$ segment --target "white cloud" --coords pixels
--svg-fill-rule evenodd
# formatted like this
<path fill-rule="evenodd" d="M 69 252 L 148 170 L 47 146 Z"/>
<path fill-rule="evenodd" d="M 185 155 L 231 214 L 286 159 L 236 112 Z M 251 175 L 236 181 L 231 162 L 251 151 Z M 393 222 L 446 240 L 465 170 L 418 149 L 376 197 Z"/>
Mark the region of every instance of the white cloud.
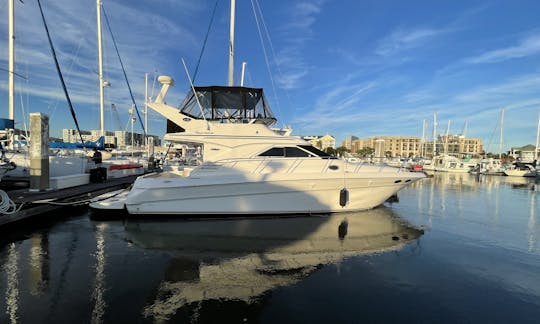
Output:
<path fill-rule="evenodd" d="M 494 63 L 508 60 L 512 59 L 525 57 L 533 55 L 536 55 L 540 53 L 540 35 L 536 35 L 522 40 L 518 45 L 503 48 L 486 52 L 478 56 L 469 58 L 465 60 L 466 63 L 477 64 L 490 63 Z"/>
<path fill-rule="evenodd" d="M 322 7 L 325 1 L 313 1 L 311 2 L 299 2 L 294 4 L 294 9 L 290 11 L 290 15 L 289 22 L 284 25 L 281 39 L 286 44 L 276 55 L 275 62 L 278 67 L 279 74 L 277 81 L 280 86 L 285 89 L 290 89 L 297 88 L 302 86 L 302 79 L 308 75 L 308 66 L 302 53 L 306 43 L 311 40 L 313 32 L 312 27 L 316 21 L 317 15 L 321 13 Z"/>
<path fill-rule="evenodd" d="M 421 46 L 433 39 L 449 31 L 448 29 L 434 29 L 426 28 L 408 29 L 398 28 L 391 33 L 391 34 L 379 41 L 375 53 L 381 56 L 390 56 L 403 51 Z"/>

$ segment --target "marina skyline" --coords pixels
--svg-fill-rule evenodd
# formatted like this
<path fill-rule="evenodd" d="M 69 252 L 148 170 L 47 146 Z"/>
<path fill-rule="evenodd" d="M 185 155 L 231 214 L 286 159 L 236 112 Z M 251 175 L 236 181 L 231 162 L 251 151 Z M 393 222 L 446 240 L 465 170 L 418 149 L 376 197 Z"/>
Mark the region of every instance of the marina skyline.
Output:
<path fill-rule="evenodd" d="M 500 111 L 505 108 L 503 136 L 504 149 L 535 143 L 540 102 L 539 88 L 540 28 L 535 16 L 540 4 L 530 0 L 516 3 L 470 1 L 466 3 L 415 1 L 406 3 L 338 1 L 236 1 L 235 84 L 239 84 L 242 61 L 247 63 L 245 86 L 264 88 L 268 100 L 278 119 L 278 125 L 291 125 L 294 134 L 333 134 L 338 144 L 350 134 L 362 137 L 385 135 L 422 136 L 423 121 L 432 122 L 433 112 L 437 113 L 439 133 L 445 133 L 450 120 L 450 134 L 460 133 L 467 122 L 467 137 L 482 138 L 485 146 L 499 144 Z M 104 10 L 115 38 L 140 111 L 144 110 L 145 73 L 149 73 L 150 95 L 158 93 L 159 85 L 153 81 L 157 75 L 171 75 L 177 83 L 168 94 L 172 105 L 179 105 L 190 87 L 180 60 L 185 59 L 192 78 L 206 37 L 207 41 L 194 83 L 201 85 L 226 84 L 229 17 L 229 1 L 203 1 L 138 1 L 103 1 Z M 82 129 L 99 129 L 96 20 L 95 1 L 61 1 L 44 3 L 44 11 L 70 95 Z M 63 128 L 74 128 L 56 73 L 36 2 L 15 2 L 15 52 L 16 92 L 15 119 L 17 128 L 24 128 L 22 117 L 39 110 L 51 117 L 51 136 L 59 137 Z M 112 86 L 105 88 L 106 130 L 113 131 L 128 125 L 131 101 L 107 26 L 103 21 L 105 78 Z M 7 107 L 7 19 L 0 21 L 0 58 L 0 102 Z M 149 116 L 150 134 L 165 134 L 165 120 L 152 110 Z M 116 105 L 122 125 L 116 123 L 110 108 L 112 103 Z M 7 1 L 1 1 L 0 12 L 7 18 Z M 265 48 L 261 44 L 259 34 L 265 38 Z M 7 118 L 6 107 L 0 117 Z M 141 131 L 139 124 L 134 131 Z"/>

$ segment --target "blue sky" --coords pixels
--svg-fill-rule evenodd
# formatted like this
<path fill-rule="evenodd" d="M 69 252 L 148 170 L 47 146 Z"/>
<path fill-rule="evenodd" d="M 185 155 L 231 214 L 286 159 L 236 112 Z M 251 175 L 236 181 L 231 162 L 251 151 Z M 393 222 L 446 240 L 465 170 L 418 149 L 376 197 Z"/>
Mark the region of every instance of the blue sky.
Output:
<path fill-rule="evenodd" d="M 246 85 L 265 88 L 267 98 L 279 120 L 279 126 L 290 125 L 296 135 L 333 134 L 340 143 L 348 134 L 364 138 L 379 135 L 401 135 L 422 136 L 422 122 L 427 121 L 426 137 L 432 134 L 433 112 L 437 113 L 438 133 L 445 133 L 450 120 L 450 133 L 461 133 L 467 123 L 467 137 L 480 137 L 489 151 L 498 152 L 501 110 L 505 109 L 503 137 L 504 148 L 535 143 L 540 104 L 540 1 L 457 1 L 257 0 L 236 0 L 235 79 L 239 79 L 241 62 L 247 62 Z M 115 0 L 104 0 L 103 5 L 108 16 L 139 108 L 144 106 L 144 74 L 149 72 L 151 88 L 154 75 L 171 75 L 177 83 L 168 96 L 168 103 L 176 105 L 182 101 L 189 86 L 181 61 L 182 57 L 192 73 L 195 68 L 216 0 Z M 99 129 L 95 0 L 41 0 L 81 129 Z M 51 121 L 51 136 L 60 136 L 61 128 L 74 128 L 48 46 L 36 1 L 16 2 L 16 71 L 28 79 L 17 78 L 16 126 L 22 128 L 23 116 L 39 111 L 49 114 Z M 199 85 L 226 85 L 228 62 L 229 0 L 219 0 L 214 20 L 195 83 Z M 112 85 L 105 89 L 106 130 L 115 130 L 126 127 L 131 100 L 107 29 L 103 20 L 105 77 Z M 0 3 L 0 52 L 0 117 L 7 117 L 7 0 Z M 156 113 L 150 112 L 150 133 L 162 136 L 165 131 L 165 120 Z M 257 17 L 264 39 L 264 49 L 260 39 L 252 4 L 263 15 Z M 122 126 L 118 125 L 109 108 L 112 102 L 118 108 Z"/>

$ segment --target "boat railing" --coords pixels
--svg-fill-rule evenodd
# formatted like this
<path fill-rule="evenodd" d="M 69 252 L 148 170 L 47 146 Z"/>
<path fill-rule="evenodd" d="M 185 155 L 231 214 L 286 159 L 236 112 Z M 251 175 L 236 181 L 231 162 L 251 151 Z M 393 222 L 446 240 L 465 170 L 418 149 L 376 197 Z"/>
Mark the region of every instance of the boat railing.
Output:
<path fill-rule="evenodd" d="M 395 170 L 399 172 L 410 172 L 410 170 L 404 167 L 398 168 L 389 166 L 385 164 L 375 164 L 364 162 L 356 163 L 352 163 L 339 159 L 324 159 L 305 157 L 256 157 L 254 158 L 229 158 L 210 162 L 206 162 L 197 167 L 198 171 L 213 172 L 220 170 L 228 169 L 232 171 L 240 169 L 253 174 L 268 173 L 274 172 L 291 173 L 302 172 L 308 170 L 313 170 L 313 172 L 332 173 L 336 172 L 351 173 L 359 173 L 364 170 L 373 172 L 375 170 L 367 167 L 377 167 L 375 172 L 380 173 L 390 170 Z"/>

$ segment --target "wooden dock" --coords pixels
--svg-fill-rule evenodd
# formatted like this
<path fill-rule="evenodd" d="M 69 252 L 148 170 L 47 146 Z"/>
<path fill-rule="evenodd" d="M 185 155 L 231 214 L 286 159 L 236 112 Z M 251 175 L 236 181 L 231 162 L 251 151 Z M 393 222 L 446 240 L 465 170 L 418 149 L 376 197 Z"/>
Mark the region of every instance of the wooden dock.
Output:
<path fill-rule="evenodd" d="M 18 222 L 32 218 L 37 218 L 53 211 L 70 206 L 84 205 L 90 199 L 110 191 L 129 187 L 139 175 L 133 175 L 120 178 L 112 178 L 100 183 L 91 183 L 84 185 L 52 191 L 33 192 L 26 188 L 7 191 L 8 196 L 17 206 L 20 210 L 12 214 L 0 214 L 0 231 L 8 225 L 12 225 Z"/>

